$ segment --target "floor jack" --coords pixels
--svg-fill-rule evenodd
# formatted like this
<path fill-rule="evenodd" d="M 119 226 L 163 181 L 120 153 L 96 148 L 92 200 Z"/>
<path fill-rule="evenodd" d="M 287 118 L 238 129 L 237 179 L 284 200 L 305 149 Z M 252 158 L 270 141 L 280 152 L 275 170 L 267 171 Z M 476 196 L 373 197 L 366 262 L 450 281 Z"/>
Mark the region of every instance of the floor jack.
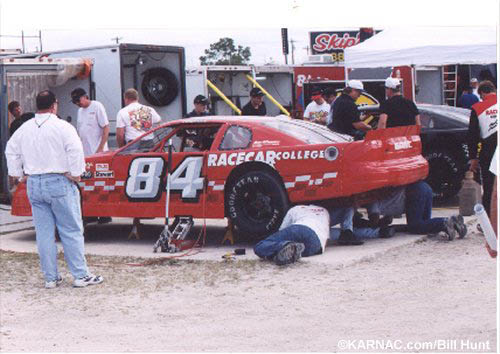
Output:
<path fill-rule="evenodd" d="M 158 248 L 163 252 L 175 253 L 192 247 L 192 242 L 188 242 L 185 238 L 194 224 L 193 218 L 190 216 L 185 217 L 179 217 L 178 221 L 171 232 L 168 227 L 164 228 L 159 238 L 156 242 L 153 247 L 153 252 L 156 253 Z"/>

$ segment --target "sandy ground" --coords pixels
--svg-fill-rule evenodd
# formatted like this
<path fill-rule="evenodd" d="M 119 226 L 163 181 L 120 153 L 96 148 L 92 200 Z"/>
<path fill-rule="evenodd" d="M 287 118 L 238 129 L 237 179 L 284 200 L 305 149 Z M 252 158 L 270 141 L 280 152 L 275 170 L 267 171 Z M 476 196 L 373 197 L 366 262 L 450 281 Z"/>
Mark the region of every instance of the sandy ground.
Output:
<path fill-rule="evenodd" d="M 412 351 L 495 352 L 497 347 L 496 298 L 496 264 L 486 253 L 482 236 L 470 232 L 466 239 L 447 242 L 431 239 L 411 243 L 343 267 L 328 264 L 303 261 L 285 268 L 254 259 L 245 259 L 226 262 L 207 260 L 168 260 L 105 256 L 88 256 L 88 262 L 94 272 L 105 276 L 105 284 L 78 290 L 70 287 L 71 278 L 61 256 L 60 263 L 65 282 L 60 288 L 49 290 L 43 289 L 37 254 L 1 251 L 0 344 L 2 352 L 34 351 L 39 352 L 95 351 L 118 352 L 192 351 L 269 352 L 349 351 L 373 352 Z M 134 266 L 127 264 L 143 262 L 148 265 Z"/>

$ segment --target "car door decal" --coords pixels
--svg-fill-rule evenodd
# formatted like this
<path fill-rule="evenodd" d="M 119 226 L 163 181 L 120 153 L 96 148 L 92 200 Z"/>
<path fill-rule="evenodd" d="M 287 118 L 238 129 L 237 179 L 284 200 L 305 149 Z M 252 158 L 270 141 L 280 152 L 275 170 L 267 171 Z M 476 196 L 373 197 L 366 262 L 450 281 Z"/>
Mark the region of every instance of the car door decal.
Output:
<path fill-rule="evenodd" d="M 166 189 L 166 165 L 165 160 L 161 157 L 144 157 L 136 157 L 131 163 L 129 168 L 128 177 L 126 181 L 125 192 L 129 200 L 136 202 L 142 201 L 147 202 L 151 202 L 159 200 L 162 194 Z M 173 192 L 181 192 L 181 199 L 185 202 L 192 202 L 198 199 L 199 193 L 203 191 L 205 178 L 202 176 L 203 156 L 189 156 L 182 161 L 171 173 L 170 182 L 170 190 Z"/>

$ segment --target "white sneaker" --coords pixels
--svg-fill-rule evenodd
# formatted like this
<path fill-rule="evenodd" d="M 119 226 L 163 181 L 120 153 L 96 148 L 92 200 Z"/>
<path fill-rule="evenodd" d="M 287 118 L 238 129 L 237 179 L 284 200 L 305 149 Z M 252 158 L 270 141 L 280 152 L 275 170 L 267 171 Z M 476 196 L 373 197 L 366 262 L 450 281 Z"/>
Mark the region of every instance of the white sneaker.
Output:
<path fill-rule="evenodd" d="M 51 281 L 46 281 L 45 284 L 45 288 L 47 289 L 51 289 L 55 288 L 60 285 L 63 281 L 62 277 L 60 275 L 57 280 Z"/>
<path fill-rule="evenodd" d="M 104 279 L 103 280 L 103 276 L 90 274 L 85 277 L 77 279 L 75 279 L 73 283 L 73 287 L 79 287 L 77 288 L 85 287 L 89 285 L 94 285 L 102 283 Z"/>

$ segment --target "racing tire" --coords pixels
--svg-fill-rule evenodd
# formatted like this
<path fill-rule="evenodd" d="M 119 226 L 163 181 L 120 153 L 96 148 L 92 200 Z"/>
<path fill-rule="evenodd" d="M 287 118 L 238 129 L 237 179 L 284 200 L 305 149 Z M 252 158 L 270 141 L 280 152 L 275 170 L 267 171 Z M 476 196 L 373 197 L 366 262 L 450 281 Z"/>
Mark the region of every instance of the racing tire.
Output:
<path fill-rule="evenodd" d="M 278 230 L 285 215 L 288 209 L 289 203 L 287 194 L 281 181 L 277 177 L 270 173 L 265 171 L 251 171 L 237 178 L 230 186 L 225 195 L 225 200 L 227 216 L 237 228 L 239 232 L 253 239 L 258 240 Z"/>
<path fill-rule="evenodd" d="M 144 77 L 141 86 L 142 93 L 145 99 L 152 105 L 161 107 L 169 105 L 177 96 L 179 92 L 179 83 L 174 73 L 167 69 L 162 67 L 155 67 L 147 70 L 143 73 Z"/>
<path fill-rule="evenodd" d="M 465 171 L 463 171 L 454 155 L 445 150 L 437 150 L 428 153 L 425 157 L 429 164 L 429 174 L 426 181 L 431 187 L 433 192 L 434 197 L 438 200 L 443 201 L 447 200 L 455 196 L 460 190 Z"/>

